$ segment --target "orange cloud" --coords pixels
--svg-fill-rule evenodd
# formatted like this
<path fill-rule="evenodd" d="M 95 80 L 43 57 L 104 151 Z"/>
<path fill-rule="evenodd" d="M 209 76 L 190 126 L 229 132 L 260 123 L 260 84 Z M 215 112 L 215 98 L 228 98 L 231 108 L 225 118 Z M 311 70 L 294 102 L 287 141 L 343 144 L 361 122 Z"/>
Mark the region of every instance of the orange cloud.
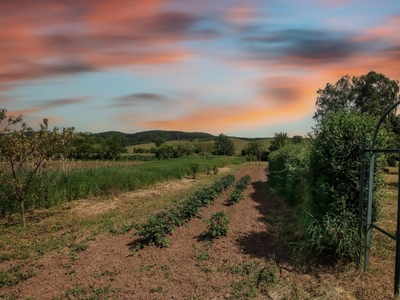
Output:
<path fill-rule="evenodd" d="M 61 1 L 46 0 L 38 2 L 30 1 L 4 1 L 0 3 L 0 88 L 4 89 L 4 83 L 35 79 L 60 74 L 76 73 L 141 64 L 160 64 L 178 61 L 187 58 L 188 51 L 182 49 L 177 43 L 183 40 L 188 33 L 188 29 L 197 21 L 197 17 L 184 13 L 161 13 L 159 7 L 165 1 L 157 0 L 146 1 L 128 0 L 121 0 L 117 3 L 104 0 L 92 1 Z"/>
<path fill-rule="evenodd" d="M 292 78 L 286 78 L 282 77 L 276 78 L 264 78 L 266 83 L 264 85 L 260 84 L 260 93 L 258 97 L 248 100 L 246 105 L 206 107 L 199 108 L 193 109 L 181 117 L 160 120 L 148 121 L 135 119 L 130 115 L 125 115 L 119 118 L 123 122 L 135 126 L 154 129 L 197 131 L 206 131 L 216 134 L 222 131 L 229 131 L 253 128 L 297 120 L 306 116 L 312 118 L 316 96 L 316 90 L 307 83 L 310 79 Z"/>

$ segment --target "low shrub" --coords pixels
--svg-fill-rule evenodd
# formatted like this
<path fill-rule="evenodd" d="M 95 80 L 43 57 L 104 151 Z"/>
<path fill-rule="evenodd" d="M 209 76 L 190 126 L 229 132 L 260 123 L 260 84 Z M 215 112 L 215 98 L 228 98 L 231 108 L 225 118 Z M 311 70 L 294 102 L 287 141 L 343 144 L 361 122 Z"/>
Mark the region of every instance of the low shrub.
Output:
<path fill-rule="evenodd" d="M 241 190 L 235 189 L 230 194 L 227 200 L 227 205 L 232 205 L 241 201 L 244 197 Z"/>
<path fill-rule="evenodd" d="M 204 220 L 208 225 L 206 230 L 201 234 L 201 237 L 206 240 L 215 239 L 217 239 L 223 236 L 226 236 L 230 229 L 228 225 L 230 221 L 230 217 L 222 212 L 217 212 L 211 215 L 211 218 L 209 219 Z"/>

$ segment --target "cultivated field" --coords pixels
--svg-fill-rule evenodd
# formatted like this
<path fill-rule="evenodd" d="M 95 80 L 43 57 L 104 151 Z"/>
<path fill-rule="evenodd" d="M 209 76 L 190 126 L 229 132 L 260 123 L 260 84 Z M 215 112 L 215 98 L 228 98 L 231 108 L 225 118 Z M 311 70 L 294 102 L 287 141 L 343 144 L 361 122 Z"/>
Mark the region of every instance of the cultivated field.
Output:
<path fill-rule="evenodd" d="M 90 197 L 51 208 L 32 211 L 28 214 L 28 226 L 25 230 L 19 226 L 18 214 L 12 215 L 1 221 L 0 266 L 0 299 L 12 299 L 392 299 L 393 285 L 394 243 L 378 233 L 374 234 L 370 273 L 364 273 L 354 265 L 333 264 L 323 257 L 319 259 L 299 246 L 301 232 L 292 212 L 281 199 L 271 194 L 267 179 L 266 164 L 220 166 L 218 175 L 201 173 L 194 179 L 189 175 L 159 183 L 130 192 L 119 192 L 107 197 Z M 145 246 L 142 250 L 132 251 L 139 239 L 132 225 L 144 222 L 147 216 L 175 207 L 199 188 L 207 187 L 227 174 L 233 174 L 237 180 L 248 174 L 252 181 L 243 192 L 243 199 L 234 205 L 227 205 L 227 200 L 235 187 L 231 187 L 215 199 L 215 203 L 202 208 L 202 212 L 169 235 L 170 247 Z M 214 240 L 202 240 L 201 235 L 207 228 L 206 221 L 213 213 L 222 211 L 230 218 L 228 235 Z M 382 222 L 386 229 L 392 227 L 395 217 L 394 210 L 397 176 L 392 168 L 392 174 L 385 175 L 388 183 L 388 194 L 384 202 Z"/>

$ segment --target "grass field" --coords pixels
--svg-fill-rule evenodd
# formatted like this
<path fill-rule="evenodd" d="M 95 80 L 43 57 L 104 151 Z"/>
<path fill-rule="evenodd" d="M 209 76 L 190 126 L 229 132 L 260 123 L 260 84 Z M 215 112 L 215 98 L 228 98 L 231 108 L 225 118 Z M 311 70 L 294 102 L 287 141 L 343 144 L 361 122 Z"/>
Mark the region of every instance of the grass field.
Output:
<path fill-rule="evenodd" d="M 194 156 L 181 158 L 143 163 L 127 162 L 115 162 L 111 161 L 103 162 L 99 161 L 93 162 L 72 161 L 66 162 L 53 162 L 49 171 L 41 175 L 44 183 L 39 182 L 31 188 L 31 192 L 28 196 L 24 206 L 28 209 L 31 208 L 49 208 L 56 205 L 87 197 L 108 196 L 112 196 L 123 192 L 127 192 L 147 187 L 156 183 L 174 179 L 180 179 L 186 176 L 193 176 L 193 171 L 192 166 L 197 164 L 197 173 L 204 173 L 214 167 L 221 167 L 231 164 L 237 164 L 243 162 L 243 158 L 237 157 L 200 157 Z M 0 198 L 0 215 L 4 216 L 19 211 L 19 202 L 7 200 L 7 196 Z M 11 199 L 12 192 L 8 186 L 4 185 L 0 185 L 0 189 Z"/>

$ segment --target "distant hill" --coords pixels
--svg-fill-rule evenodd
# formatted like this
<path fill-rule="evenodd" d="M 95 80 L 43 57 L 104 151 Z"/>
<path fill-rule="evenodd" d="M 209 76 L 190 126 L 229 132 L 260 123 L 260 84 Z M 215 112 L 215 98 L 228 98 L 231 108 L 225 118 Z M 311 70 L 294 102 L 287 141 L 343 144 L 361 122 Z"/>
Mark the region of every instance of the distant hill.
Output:
<path fill-rule="evenodd" d="M 153 130 L 151 131 L 145 131 L 131 134 L 114 131 L 103 132 L 94 134 L 96 136 L 101 136 L 102 138 L 106 138 L 110 135 L 115 134 L 123 138 L 126 146 L 142 144 L 153 143 L 157 141 L 157 139 L 163 139 L 166 141 L 171 141 L 186 140 L 190 141 L 197 140 L 205 141 L 214 139 L 215 136 L 207 133 L 197 132 L 168 131 L 160 130 Z"/>

